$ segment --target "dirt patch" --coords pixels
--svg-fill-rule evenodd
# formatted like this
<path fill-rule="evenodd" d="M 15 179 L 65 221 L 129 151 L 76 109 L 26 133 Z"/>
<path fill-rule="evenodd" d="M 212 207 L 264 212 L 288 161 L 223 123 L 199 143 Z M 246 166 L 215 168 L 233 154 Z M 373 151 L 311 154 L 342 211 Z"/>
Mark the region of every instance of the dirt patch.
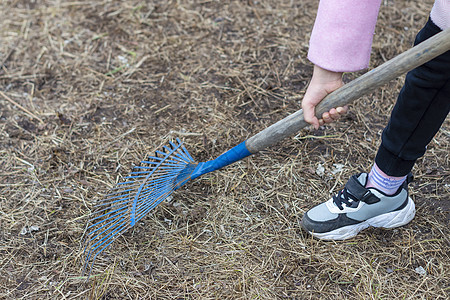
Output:
<path fill-rule="evenodd" d="M 104 195 L 144 157 L 174 138 L 181 138 L 193 157 L 200 161 L 212 159 L 278 120 L 296 111 L 312 72 L 312 65 L 307 59 L 308 42 L 318 1 L 109 1 L 1 1 L 3 16 L 0 21 L 0 90 L 6 97 L 0 95 L 0 297 L 8 299 L 79 298 L 124 299 L 128 298 L 181 299 L 283 299 L 449 298 L 449 154 L 450 145 L 448 120 L 429 146 L 428 152 L 413 169 L 417 180 L 410 187 L 419 212 L 414 221 L 402 228 L 391 230 L 368 229 L 348 242 L 325 242 L 314 240 L 300 229 L 298 222 L 304 212 L 343 186 L 351 174 L 370 169 L 381 133 L 403 82 L 402 77 L 354 103 L 350 114 L 339 123 L 315 131 L 307 129 L 268 150 L 192 182 L 174 193 L 172 200 L 159 206 L 98 257 L 89 283 L 81 274 L 84 259 L 81 241 L 93 204 Z M 425 23 L 433 1 L 383 1 L 373 45 L 371 68 L 410 48 L 420 26 Z M 325 169 L 322 177 L 315 173 L 319 164 Z M 342 171 L 332 174 L 336 164 L 343 164 Z M 425 276 L 415 272 L 420 266 L 427 272 Z M 347 74 L 349 81 L 359 74 Z"/>

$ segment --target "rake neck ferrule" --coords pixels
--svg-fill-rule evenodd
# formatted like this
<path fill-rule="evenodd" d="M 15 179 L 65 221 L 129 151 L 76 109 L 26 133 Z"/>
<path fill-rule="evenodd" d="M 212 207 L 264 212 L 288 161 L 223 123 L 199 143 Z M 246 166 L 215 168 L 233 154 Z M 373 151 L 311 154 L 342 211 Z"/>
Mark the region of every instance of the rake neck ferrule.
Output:
<path fill-rule="evenodd" d="M 191 175 L 189 179 L 194 179 L 204 174 L 214 171 L 231 164 L 248 156 L 252 154 L 247 148 L 244 141 L 221 155 L 215 159 L 210 161 L 204 162 L 199 163 Z"/>

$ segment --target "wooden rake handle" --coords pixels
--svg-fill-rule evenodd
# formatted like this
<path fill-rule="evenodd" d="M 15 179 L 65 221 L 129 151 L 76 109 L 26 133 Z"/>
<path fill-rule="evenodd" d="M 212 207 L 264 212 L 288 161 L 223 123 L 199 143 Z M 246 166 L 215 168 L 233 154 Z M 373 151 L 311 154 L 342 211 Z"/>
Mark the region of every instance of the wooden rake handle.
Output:
<path fill-rule="evenodd" d="M 321 118 L 322 114 L 334 107 L 343 106 L 372 91 L 403 74 L 450 50 L 450 29 L 446 29 L 405 52 L 377 67 L 331 93 L 320 102 L 316 108 L 316 117 Z M 267 128 L 248 139 L 245 143 L 246 147 L 251 153 L 255 153 L 268 147 L 296 133 L 309 124 L 304 120 L 303 111 L 299 110 Z"/>

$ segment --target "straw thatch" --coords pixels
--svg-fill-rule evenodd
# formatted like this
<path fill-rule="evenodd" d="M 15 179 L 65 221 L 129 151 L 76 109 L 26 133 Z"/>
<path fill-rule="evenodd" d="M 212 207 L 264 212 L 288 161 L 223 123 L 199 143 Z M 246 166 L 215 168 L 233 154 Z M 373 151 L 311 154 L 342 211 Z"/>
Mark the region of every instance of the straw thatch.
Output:
<path fill-rule="evenodd" d="M 449 292 L 449 203 L 450 127 L 447 121 L 415 168 L 416 181 L 410 187 L 418 209 L 417 217 L 405 227 L 393 230 L 370 229 L 346 242 L 323 242 L 312 239 L 300 229 L 298 222 L 305 211 L 328 198 L 332 192 L 341 188 L 353 173 L 370 169 L 377 148 L 380 134 L 402 84 L 402 78 L 359 100 L 341 122 L 316 131 L 309 129 L 258 155 L 201 178 L 176 192 L 170 202 L 164 203 L 99 257 L 90 281 L 81 276 L 83 261 L 80 243 L 91 208 L 134 164 L 172 138 L 181 137 L 193 156 L 200 161 L 209 160 L 299 108 L 299 103 L 312 72 L 312 67 L 306 56 L 318 1 L 193 1 L 116 1 L 5 0 L 0 2 L 0 248 L 0 298 L 11 299 L 150 299 L 447 299 Z M 383 1 L 374 40 L 371 67 L 376 66 L 409 48 L 417 32 L 426 20 L 433 1 L 388 1 Z M 347 74 L 349 81 L 359 74 Z"/>

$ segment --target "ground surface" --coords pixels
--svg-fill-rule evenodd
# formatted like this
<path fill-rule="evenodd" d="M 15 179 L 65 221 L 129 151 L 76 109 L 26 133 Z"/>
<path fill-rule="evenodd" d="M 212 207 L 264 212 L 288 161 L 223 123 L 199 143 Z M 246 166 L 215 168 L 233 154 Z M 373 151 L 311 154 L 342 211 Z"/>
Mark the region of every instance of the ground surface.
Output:
<path fill-rule="evenodd" d="M 305 211 L 328 198 L 331 192 L 340 189 L 351 174 L 369 169 L 379 142 L 379 137 L 402 83 L 402 78 L 357 101 L 346 118 L 337 124 L 314 130 L 304 129 L 299 135 L 257 155 L 199 179 L 176 192 L 171 202 L 161 205 L 99 257 L 88 284 L 81 275 L 83 261 L 81 239 L 94 202 L 102 198 L 120 177 L 126 175 L 133 165 L 171 139 L 180 137 L 193 156 L 202 162 L 213 158 L 276 121 L 297 110 L 313 68 L 305 57 L 318 1 L 116 1 L 40 1 L 8 0 L 0 3 L 0 247 L 0 298 L 9 299 L 146 299 L 447 299 L 449 292 L 449 269 L 450 129 L 448 120 L 414 170 L 416 178 L 410 189 L 418 210 L 416 218 L 404 228 L 387 231 L 370 228 L 352 240 L 341 242 L 323 242 L 312 239 L 300 229 L 298 222 Z M 408 49 L 421 25 L 425 22 L 433 1 L 387 1 L 382 5 L 374 39 L 371 68 Z M 359 74 L 347 74 L 348 81 Z M 415 271 L 421 267 L 426 274 Z"/>

